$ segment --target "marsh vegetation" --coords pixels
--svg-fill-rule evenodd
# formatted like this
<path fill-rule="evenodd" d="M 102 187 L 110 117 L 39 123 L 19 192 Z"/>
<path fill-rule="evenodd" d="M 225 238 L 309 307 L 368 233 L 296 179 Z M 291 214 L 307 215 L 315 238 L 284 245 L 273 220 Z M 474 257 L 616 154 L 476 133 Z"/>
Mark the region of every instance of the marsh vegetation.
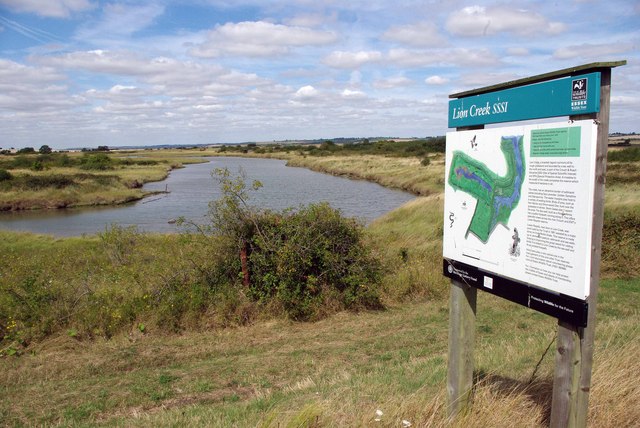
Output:
<path fill-rule="evenodd" d="M 370 426 L 381 409 L 383 426 L 399 425 L 404 418 L 417 426 L 452 426 L 445 417 L 448 285 L 441 273 L 442 199 L 443 155 L 429 152 L 430 163 L 424 167 L 420 157 L 357 155 L 307 156 L 291 153 L 278 155 L 331 173 L 388 182 L 390 186 L 411 188 L 423 195 L 363 228 L 323 205 L 285 212 L 245 211 L 252 184 L 222 175 L 229 199 L 212 205 L 211 228 L 177 235 L 160 235 L 113 227 L 96 236 L 58 239 L 49 236 L 0 232 L 0 254 L 4 255 L 0 279 L 0 321 L 3 356 L 0 360 L 0 417 L 10 425 L 31 425 L 248 426 Z M 640 204 L 638 161 L 609 157 L 601 283 L 589 422 L 592 426 L 633 426 L 640 418 L 638 373 L 640 276 Z M 554 319 L 480 292 L 478 305 L 475 397 L 473 409 L 453 426 L 545 426 L 548 422 L 553 370 Z"/>
<path fill-rule="evenodd" d="M 9 211 L 39 209 L 50 209 L 102 205 L 116 205 L 140 199 L 147 195 L 142 189 L 144 182 L 164 180 L 171 169 L 180 167 L 184 164 L 203 161 L 196 157 L 180 157 L 179 154 L 146 152 L 141 155 L 133 155 L 124 152 L 112 153 L 101 152 L 0 155 L 0 211 Z"/>

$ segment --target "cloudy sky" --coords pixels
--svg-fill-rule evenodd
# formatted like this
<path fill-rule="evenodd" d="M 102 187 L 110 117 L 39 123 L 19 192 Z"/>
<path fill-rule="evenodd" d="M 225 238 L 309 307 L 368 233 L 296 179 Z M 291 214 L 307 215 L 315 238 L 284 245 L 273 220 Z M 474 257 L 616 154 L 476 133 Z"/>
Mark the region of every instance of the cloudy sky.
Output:
<path fill-rule="evenodd" d="M 640 131 L 640 2 L 634 0 L 503 1 L 353 0 L 209 0 L 106 1 L 98 0 L 0 0 L 0 148 L 49 145 L 55 148 L 165 144 L 225 143 L 293 139 L 378 136 L 419 137 L 444 134 L 447 130 L 447 102 L 451 93 L 597 61 L 628 60 L 628 65 L 613 70 L 611 132 Z"/>

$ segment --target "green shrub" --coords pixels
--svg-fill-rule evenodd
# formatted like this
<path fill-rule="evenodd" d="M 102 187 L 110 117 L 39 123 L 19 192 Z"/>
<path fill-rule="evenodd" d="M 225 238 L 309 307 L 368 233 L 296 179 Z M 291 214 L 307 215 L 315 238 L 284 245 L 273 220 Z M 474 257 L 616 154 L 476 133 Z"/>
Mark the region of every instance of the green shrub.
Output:
<path fill-rule="evenodd" d="M 63 153 L 42 153 L 36 156 L 25 156 L 24 154 L 2 160 L 0 163 L 0 168 L 9 169 L 27 169 L 42 170 L 37 168 L 45 169 L 51 167 L 67 167 L 79 164 L 81 160 L 75 160 L 68 155 Z"/>
<path fill-rule="evenodd" d="M 319 147 L 320 150 L 331 151 L 335 151 L 340 149 L 333 141 L 329 141 L 329 140 L 321 143 Z"/>
<path fill-rule="evenodd" d="M 74 180 L 68 176 L 64 175 L 50 175 L 44 176 L 28 175 L 19 178 L 21 179 L 17 186 L 25 189 L 26 190 L 38 190 L 46 188 L 52 188 L 61 189 L 75 184 Z"/>
<path fill-rule="evenodd" d="M 635 162 L 640 161 L 640 147 L 630 147 L 619 150 L 613 150 L 608 153 L 608 161 L 615 162 Z"/>
<path fill-rule="evenodd" d="M 37 160 L 32 164 L 31 169 L 35 171 L 40 171 L 44 170 L 44 166 L 42 162 L 43 161 Z"/>
<path fill-rule="evenodd" d="M 433 153 L 446 153 L 446 136 L 438 136 L 436 137 L 431 137 L 426 140 L 425 148 L 426 148 L 428 152 Z"/>
<path fill-rule="evenodd" d="M 157 165 L 159 162 L 155 160 L 149 159 L 135 159 L 127 158 L 125 159 L 119 159 L 118 162 L 121 165 L 133 165 L 148 166 Z"/>
<path fill-rule="evenodd" d="M 87 170 L 108 170 L 114 168 L 114 160 L 105 153 L 99 153 L 95 154 L 86 154 L 81 158 L 80 163 L 80 168 Z"/>
<path fill-rule="evenodd" d="M 54 174 L 55 175 L 45 175 L 41 176 L 37 175 L 20 175 L 13 177 L 8 171 L 4 171 L 10 176 L 10 179 L 0 180 L 2 190 L 9 190 L 13 189 L 18 190 L 28 190 L 35 191 L 50 188 L 61 189 L 77 184 L 71 176 Z"/>
<path fill-rule="evenodd" d="M 247 204 L 248 192 L 243 177 L 232 178 L 226 169 L 216 171 L 225 196 L 211 205 L 212 231 L 226 238 L 229 257 L 226 261 L 232 274 L 230 280 L 243 283 L 252 299 L 263 304 L 278 304 L 291 319 L 304 320 L 319 318 L 327 310 L 327 306 L 343 309 L 363 307 L 370 308 L 380 307 L 377 290 L 380 278 L 381 265 L 364 243 L 363 236 L 363 226 L 352 219 L 346 218 L 326 203 L 314 204 L 294 210 L 275 212 L 253 208 Z M 254 183 L 254 189 L 260 188 L 260 183 Z"/>
<path fill-rule="evenodd" d="M 0 169 L 0 181 L 11 180 L 13 176 L 12 175 L 10 172 L 5 169 Z"/>
<path fill-rule="evenodd" d="M 53 158 L 52 159 L 52 164 L 55 166 L 62 167 L 66 167 L 73 166 L 74 164 L 73 160 L 66 154 L 55 154 Z"/>
<path fill-rule="evenodd" d="M 23 155 L 19 155 L 14 158 L 12 164 L 12 168 L 29 168 L 32 166 L 33 162 L 33 157 L 28 157 Z"/>

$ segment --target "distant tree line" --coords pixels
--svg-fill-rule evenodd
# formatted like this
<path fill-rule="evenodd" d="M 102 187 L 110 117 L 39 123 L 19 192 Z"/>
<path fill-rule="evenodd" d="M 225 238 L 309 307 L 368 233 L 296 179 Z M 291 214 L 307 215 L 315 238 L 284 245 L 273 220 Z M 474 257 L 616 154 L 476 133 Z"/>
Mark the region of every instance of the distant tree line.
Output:
<path fill-rule="evenodd" d="M 218 150 L 225 152 L 258 153 L 299 152 L 305 155 L 316 156 L 362 154 L 372 154 L 396 157 L 424 157 L 431 153 L 444 153 L 446 148 L 446 138 L 441 136 L 422 139 L 397 141 L 387 140 L 371 141 L 367 139 L 356 142 L 337 144 L 331 140 L 326 140 L 318 144 L 271 144 L 259 145 L 252 143 L 241 145 L 224 145 Z"/>
<path fill-rule="evenodd" d="M 156 165 L 159 161 L 144 159 L 123 159 L 115 158 L 104 152 L 97 152 L 93 151 L 84 153 L 80 156 L 70 156 L 66 153 L 55 153 L 47 150 L 48 146 L 46 148 L 37 152 L 32 148 L 29 150 L 21 149 L 22 151 L 13 156 L 0 159 L 0 170 L 4 171 L 1 176 L 1 181 L 9 180 L 11 176 L 8 171 L 16 169 L 26 169 L 34 171 L 41 171 L 52 168 L 59 167 L 74 167 L 84 170 L 103 171 L 115 169 L 120 166 L 137 165 Z"/>
<path fill-rule="evenodd" d="M 37 151 L 32 147 L 26 147 L 19 149 L 16 151 L 4 149 L 0 149 L 0 154 L 5 155 L 10 155 L 14 154 L 18 155 L 25 154 L 33 154 L 37 153 L 42 154 L 49 154 L 53 153 L 53 149 L 48 145 L 44 144 Z M 81 151 L 84 152 L 89 152 L 93 151 L 106 152 L 110 150 L 108 146 L 102 145 L 94 149 L 92 148 L 82 148 Z"/>

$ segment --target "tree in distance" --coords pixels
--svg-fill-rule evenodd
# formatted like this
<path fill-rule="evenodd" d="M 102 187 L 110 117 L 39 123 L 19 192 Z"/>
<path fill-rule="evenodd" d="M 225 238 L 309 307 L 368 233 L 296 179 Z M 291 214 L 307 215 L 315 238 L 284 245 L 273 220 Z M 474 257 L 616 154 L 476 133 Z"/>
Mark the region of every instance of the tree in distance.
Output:
<path fill-rule="evenodd" d="M 52 150 L 49 145 L 44 144 L 46 145 L 42 145 L 39 149 L 39 153 L 42 154 L 51 154 L 52 152 Z"/>

